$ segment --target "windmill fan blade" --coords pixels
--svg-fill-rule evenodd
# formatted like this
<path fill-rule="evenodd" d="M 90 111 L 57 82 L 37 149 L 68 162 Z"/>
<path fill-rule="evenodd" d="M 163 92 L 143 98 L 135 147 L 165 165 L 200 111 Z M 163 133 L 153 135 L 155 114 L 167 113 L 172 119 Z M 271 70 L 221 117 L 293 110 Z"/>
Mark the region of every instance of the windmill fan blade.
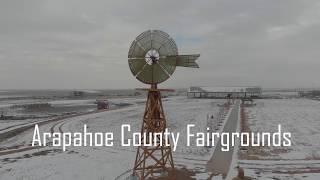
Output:
<path fill-rule="evenodd" d="M 144 58 L 139 58 L 141 59 L 136 58 L 138 59 L 130 59 L 128 60 L 130 69 L 133 75 L 136 76 L 143 68 L 147 63 Z"/>
<path fill-rule="evenodd" d="M 145 83 L 152 83 L 153 78 L 152 77 L 153 75 L 152 70 L 152 66 L 151 66 L 147 64 L 146 65 L 142 67 L 136 76 L 137 79 Z"/>
<path fill-rule="evenodd" d="M 163 81 L 167 80 L 170 76 L 170 75 L 165 68 L 164 68 L 159 64 L 154 64 L 153 67 L 153 73 L 154 75 L 152 76 L 156 76 L 153 78 L 157 81 L 163 82 Z"/>
<path fill-rule="evenodd" d="M 153 64 L 151 65 L 147 65 L 144 67 L 142 69 L 137 75 L 136 78 L 141 81 L 147 83 L 151 84 L 155 83 L 159 83 L 164 81 L 170 77 L 164 69 L 158 64 Z"/>
<path fill-rule="evenodd" d="M 145 60 L 145 57 L 130 57 L 132 58 L 128 58 L 128 60 Z"/>
<path fill-rule="evenodd" d="M 158 62 L 161 67 L 165 69 L 166 73 L 167 71 L 169 75 L 172 75 L 175 70 L 176 66 L 176 56 L 171 56 L 169 57 L 160 57 L 159 61 Z"/>
<path fill-rule="evenodd" d="M 195 62 L 198 57 L 200 57 L 200 54 L 195 54 L 191 55 L 180 55 L 176 56 L 177 62 L 176 61 L 176 66 L 188 67 L 195 68 L 199 68 L 199 65 Z"/>
<path fill-rule="evenodd" d="M 129 48 L 128 58 L 137 57 L 144 57 L 144 56 L 147 51 L 145 48 L 140 45 L 140 43 L 135 40 L 134 40 L 131 45 L 130 50 Z"/>

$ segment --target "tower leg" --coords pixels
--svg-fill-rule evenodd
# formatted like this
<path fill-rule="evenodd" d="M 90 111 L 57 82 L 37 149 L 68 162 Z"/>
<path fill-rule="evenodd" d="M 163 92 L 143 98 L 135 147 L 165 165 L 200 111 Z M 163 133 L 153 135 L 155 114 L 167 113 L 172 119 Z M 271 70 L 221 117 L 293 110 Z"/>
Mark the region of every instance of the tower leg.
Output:
<path fill-rule="evenodd" d="M 148 95 L 143 120 L 141 131 L 141 139 L 142 145 L 138 147 L 137 151 L 136 158 L 133 170 L 134 175 L 138 177 L 140 180 L 144 180 L 151 177 L 162 176 L 169 176 L 174 169 L 174 165 L 173 161 L 172 154 L 169 137 L 166 139 L 164 132 L 166 128 L 166 121 L 163 109 L 160 90 L 154 88 L 148 89 Z M 152 146 L 147 146 L 147 144 L 152 144 Z"/>

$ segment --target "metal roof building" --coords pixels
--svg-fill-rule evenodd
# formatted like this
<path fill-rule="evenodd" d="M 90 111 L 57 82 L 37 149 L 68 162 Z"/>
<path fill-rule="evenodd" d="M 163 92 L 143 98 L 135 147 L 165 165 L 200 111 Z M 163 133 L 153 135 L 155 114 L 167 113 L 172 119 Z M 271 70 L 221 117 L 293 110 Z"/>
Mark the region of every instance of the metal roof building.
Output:
<path fill-rule="evenodd" d="M 249 86 L 245 87 L 237 86 L 232 86 L 228 87 L 190 87 L 187 94 L 189 98 L 229 98 L 227 97 L 236 98 L 248 97 L 257 98 L 261 98 L 262 92 L 262 88 L 258 86 Z"/>

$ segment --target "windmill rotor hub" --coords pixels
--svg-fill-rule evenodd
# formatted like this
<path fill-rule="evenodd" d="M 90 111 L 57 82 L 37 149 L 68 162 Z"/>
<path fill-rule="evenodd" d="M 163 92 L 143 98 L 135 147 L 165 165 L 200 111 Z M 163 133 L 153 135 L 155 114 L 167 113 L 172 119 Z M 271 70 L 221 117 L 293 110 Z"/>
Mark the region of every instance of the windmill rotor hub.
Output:
<path fill-rule="evenodd" d="M 153 64 L 158 63 L 160 56 L 158 51 L 154 49 L 150 49 L 145 55 L 145 60 L 148 65 L 152 65 Z"/>

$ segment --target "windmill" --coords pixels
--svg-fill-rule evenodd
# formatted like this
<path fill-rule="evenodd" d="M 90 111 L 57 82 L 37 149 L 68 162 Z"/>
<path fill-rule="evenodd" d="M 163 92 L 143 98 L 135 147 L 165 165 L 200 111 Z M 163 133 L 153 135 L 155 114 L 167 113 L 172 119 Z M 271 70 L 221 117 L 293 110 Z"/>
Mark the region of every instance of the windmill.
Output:
<path fill-rule="evenodd" d="M 178 55 L 178 49 L 173 39 L 165 32 L 158 30 L 147 30 L 139 35 L 132 43 L 128 55 L 128 61 L 130 69 L 133 75 L 140 81 L 151 86 L 149 89 L 145 89 L 148 93 L 141 131 L 141 133 L 146 133 L 145 142 L 157 145 L 151 147 L 142 145 L 138 147 L 135 161 L 133 171 L 134 176 L 142 180 L 155 176 L 155 174 L 160 174 L 169 176 L 170 171 L 174 170 L 174 164 L 172 156 L 171 146 L 167 146 L 164 144 L 169 139 L 159 139 L 165 137 L 157 136 L 153 133 L 161 133 L 163 134 L 167 126 L 161 99 L 161 91 L 173 91 L 166 89 L 158 89 L 157 85 L 167 80 L 174 72 L 177 66 L 196 68 L 199 68 L 198 64 L 194 61 L 200 56 L 199 54 L 185 55 Z M 144 142 L 143 135 L 141 141 Z M 150 133 L 152 137 L 150 139 Z"/>

